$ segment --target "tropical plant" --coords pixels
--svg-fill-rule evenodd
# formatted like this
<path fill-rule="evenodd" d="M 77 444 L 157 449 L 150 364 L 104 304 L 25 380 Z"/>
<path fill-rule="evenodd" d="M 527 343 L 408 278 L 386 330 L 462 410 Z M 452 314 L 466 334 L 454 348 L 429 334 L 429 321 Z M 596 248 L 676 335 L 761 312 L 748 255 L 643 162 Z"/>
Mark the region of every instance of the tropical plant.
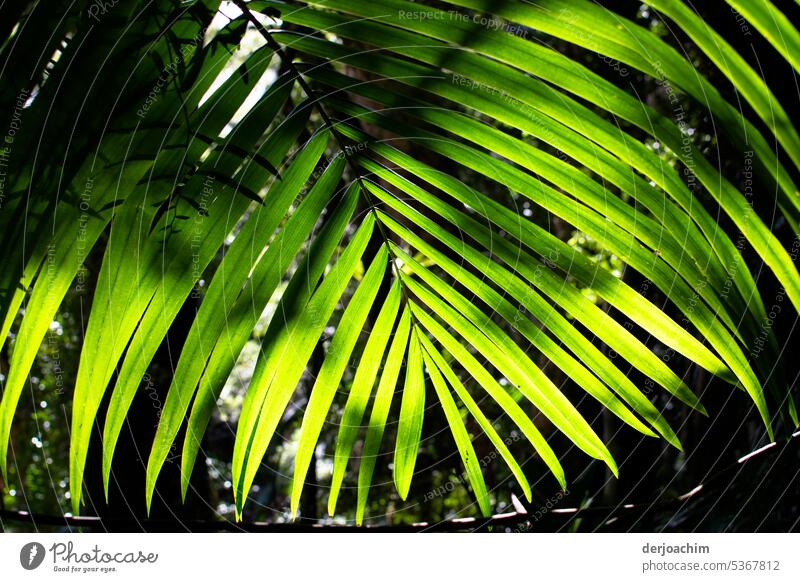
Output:
<path fill-rule="evenodd" d="M 294 467 L 290 510 L 296 512 L 309 465 L 327 420 L 339 422 L 328 509 L 332 514 L 357 441 L 363 437 L 358 474 L 357 522 L 361 523 L 379 451 L 392 433 L 394 484 L 403 499 L 409 491 L 427 410 L 442 409 L 481 513 L 491 512 L 490 497 L 472 441 L 477 432 L 490 440 L 529 501 L 532 493 L 525 466 L 484 411 L 487 402 L 498 404 L 544 466 L 566 487 L 560 454 L 541 431 L 542 419 L 616 474 L 618 465 L 590 422 L 543 369 L 546 360 L 629 427 L 681 447 L 677 434 L 648 395 L 656 388 L 699 412 L 704 406 L 673 364 L 682 357 L 750 396 L 768 434 L 799 424 L 790 382 L 772 369 L 779 347 L 757 281 L 762 265 L 776 278 L 794 309 L 800 307 L 797 243 L 788 250 L 754 207 L 753 191 L 742 191 L 720 172 L 713 149 L 696 142 L 680 103 L 693 102 L 713 114 L 719 136 L 775 195 L 767 201 L 797 234 L 800 200 L 795 180 L 800 163 L 800 139 L 792 121 L 758 73 L 683 0 L 649 0 L 664 21 L 687 37 L 748 105 L 747 116 L 673 46 L 656 32 L 589 0 L 411 2 L 404 0 L 96 1 L 70 3 L 3 3 L 1 107 L 7 117 L 2 200 L 1 336 L 11 356 L 0 405 L 0 465 L 7 471 L 9 434 L 25 381 L 69 288 L 91 289 L 82 308 L 87 321 L 72 399 L 69 464 L 72 505 L 79 512 L 90 438 L 104 398 L 108 399 L 102 438 L 102 472 L 107 489 L 119 433 L 151 360 L 182 308 L 197 305 L 190 331 L 179 355 L 147 464 L 147 506 L 170 448 L 179 440 L 183 494 L 220 392 L 267 306 L 273 307 L 235 430 L 233 485 L 238 517 L 288 404 L 318 344 L 325 349 L 303 417 Z M 792 24 L 769 0 L 725 0 L 798 71 L 800 36 Z M 665 92 L 673 111 L 655 107 L 586 64 L 600 59 L 621 74 L 647 74 Z M 609 269 L 548 228 L 550 216 L 592 240 L 624 267 Z M 621 272 L 637 272 L 670 300 L 657 306 L 626 281 Z M 329 418 L 339 387 L 345 388 L 342 419 Z M 90 272 L 84 264 L 91 250 L 103 253 L 99 268 Z M 555 39 L 574 48 L 570 53 L 548 46 Z M 760 264 L 747 265 L 744 249 L 752 249 Z M 627 366 L 648 380 L 636 385 Z"/>

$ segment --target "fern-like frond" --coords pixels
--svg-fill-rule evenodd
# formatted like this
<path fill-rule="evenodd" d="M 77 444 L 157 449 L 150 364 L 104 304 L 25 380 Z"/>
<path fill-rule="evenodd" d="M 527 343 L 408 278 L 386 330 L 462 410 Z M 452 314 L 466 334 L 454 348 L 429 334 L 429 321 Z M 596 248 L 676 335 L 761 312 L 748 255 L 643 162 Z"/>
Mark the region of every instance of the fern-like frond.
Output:
<path fill-rule="evenodd" d="M 150 507 L 162 469 L 182 433 L 181 483 L 184 496 L 217 400 L 267 307 L 274 305 L 236 425 L 232 461 L 232 485 L 238 518 L 299 383 L 319 348 L 323 349 L 299 429 L 289 507 L 295 516 L 317 445 L 343 388 L 328 511 L 333 514 L 360 436 L 356 521 L 361 524 L 381 449 L 391 450 L 394 484 L 401 498 L 408 496 L 430 410 L 441 411 L 481 513 L 490 514 L 492 499 L 473 445 L 477 430 L 490 441 L 530 501 L 530 467 L 514 455 L 487 411 L 498 407 L 562 487 L 568 483 L 559 450 L 540 429 L 542 418 L 588 456 L 618 471 L 614 457 L 577 404 L 555 383 L 543 362 L 551 364 L 625 425 L 681 448 L 677 432 L 627 370 L 632 369 L 688 408 L 706 410 L 670 360 L 676 356 L 747 392 L 771 437 L 777 416 L 798 424 L 791 387 L 770 374 L 779 349 L 756 280 L 741 251 L 746 241 L 783 288 L 794 309 L 800 308 L 800 278 L 794 259 L 750 203 L 693 142 L 683 113 L 664 114 L 547 43 L 551 37 L 615 61 L 658 81 L 668 93 L 710 109 L 730 146 L 753 158 L 758 178 L 776 190 L 776 207 L 796 231 L 800 206 L 793 175 L 800 167 L 800 139 L 789 115 L 743 57 L 681 0 L 652 0 L 649 5 L 687 35 L 747 101 L 757 119 L 750 120 L 686 59 L 655 33 L 588 0 L 449 0 L 450 10 L 402 0 L 236 1 L 238 11 L 220 31 L 211 26 L 220 3 L 161 0 L 145 10 L 133 0 L 119 3 L 97 29 L 75 14 L 62 56 L 31 98 L 14 155 L 20 157 L 0 219 L 5 254 L 0 271 L 2 338 L 12 354 L 0 404 L 0 464 L 6 471 L 10 431 L 23 387 L 51 323 L 71 286 L 85 284 L 84 260 L 92 249 L 102 257 L 96 271 L 72 400 L 70 467 L 72 505 L 78 513 L 93 427 L 103 417 L 102 472 L 107 496 L 118 440 L 139 386 L 180 312 L 190 306 L 192 323 L 180 351 L 147 462 L 146 501 Z M 50 108 L 80 99 L 81 87 L 61 70 L 98 70 L 96 81 L 120 96 L 72 150 L 47 126 Z M 527 208 L 541 211 L 586 234 L 661 292 L 669 305 L 658 305 L 535 219 Z M 769 2 L 729 2 L 796 68 L 797 29 Z M 479 17 L 526 28 L 532 38 L 481 24 Z M 45 136 L 49 159 L 37 162 L 36 136 Z M 108 92 L 94 88 L 84 98 L 90 108 Z M 670 357 L 651 349 L 647 337 L 663 345 Z M 13 36 L 0 50 L 4 57 L 13 51 Z M 16 41 L 35 42 L 21 28 Z"/>

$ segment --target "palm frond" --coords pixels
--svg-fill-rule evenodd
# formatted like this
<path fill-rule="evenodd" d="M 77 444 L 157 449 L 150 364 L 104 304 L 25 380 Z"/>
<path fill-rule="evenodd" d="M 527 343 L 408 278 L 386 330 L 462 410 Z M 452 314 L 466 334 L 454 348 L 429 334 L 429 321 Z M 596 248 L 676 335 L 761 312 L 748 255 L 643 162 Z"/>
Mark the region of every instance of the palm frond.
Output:
<path fill-rule="evenodd" d="M 2 340 L 12 354 L 0 404 L 0 464 L 6 472 L 11 424 L 29 373 L 55 315 L 72 286 L 84 284 L 84 261 L 92 249 L 101 254 L 72 398 L 70 480 L 72 507 L 78 513 L 92 430 L 104 410 L 102 473 L 107 497 L 117 442 L 143 378 L 181 311 L 193 306 L 192 323 L 176 363 L 147 464 L 145 500 L 150 507 L 165 462 L 182 432 L 181 485 L 184 496 L 218 397 L 269 304 L 274 305 L 235 428 L 231 478 L 238 518 L 286 410 L 318 345 L 325 346 L 299 429 L 289 509 L 296 515 L 307 474 L 341 388 L 345 387 L 327 511 L 333 515 L 360 434 L 356 521 L 362 524 L 385 433 L 393 435 L 393 478 L 401 499 L 409 494 L 427 418 L 441 410 L 481 513 L 490 514 L 492 501 L 472 440 L 485 434 L 530 501 L 530 466 L 514 456 L 486 410 L 498 406 L 563 488 L 568 481 L 557 450 L 537 424 L 542 417 L 584 453 L 618 472 L 616 460 L 579 407 L 548 375 L 545 360 L 634 431 L 681 446 L 676 430 L 626 370 L 635 370 L 676 400 L 705 414 L 702 402 L 670 361 L 676 355 L 748 394 L 771 439 L 776 419 L 798 425 L 791 385 L 770 376 L 779 349 L 758 284 L 741 251 L 745 240 L 784 289 L 795 311 L 800 305 L 800 278 L 793 257 L 747 199 L 693 141 L 683 113 L 664 114 L 579 61 L 548 46 L 549 37 L 618 62 L 658 81 L 668 93 L 710 109 L 732 147 L 753 158 L 759 179 L 776 190 L 776 205 L 793 230 L 799 230 L 800 202 L 793 176 L 800 167 L 800 139 L 788 113 L 743 57 L 682 0 L 653 0 L 649 5 L 687 35 L 752 107 L 757 121 L 749 120 L 685 57 L 655 33 L 588 0 L 495 1 L 449 0 L 450 10 L 399 0 L 236 1 L 241 13 L 212 34 L 208 33 L 220 3 L 161 0 L 128 29 L 124 15 L 138 14 L 139 2 L 125 2 L 100 31 L 76 17 L 62 55 L 26 109 L 19 151 L 36 151 L 35 136 L 47 135 L 55 154 L 66 149 L 46 125 L 49 108 L 66 102 L 55 88 L 62 75 L 70 99 L 81 91 L 61 69 L 100 70 L 98 81 L 120 92 L 119 106 L 102 109 L 108 118 L 68 156 L 19 165 L 0 222 L 6 255 L 0 270 Z M 659 290 L 670 304 L 659 305 L 533 219 L 529 207 L 543 211 L 593 239 Z M 798 31 L 771 3 L 728 1 L 797 69 Z M 531 39 L 480 23 L 479 15 L 530 30 Z M 258 34 L 260 47 L 242 52 L 246 34 Z M 104 56 L 79 50 L 83 41 L 108 50 Z M 93 88 L 84 99 L 91 106 L 103 93 Z M 670 357 L 656 352 L 646 337 L 664 346 Z M 22 28 L 17 41 L 34 42 Z"/>

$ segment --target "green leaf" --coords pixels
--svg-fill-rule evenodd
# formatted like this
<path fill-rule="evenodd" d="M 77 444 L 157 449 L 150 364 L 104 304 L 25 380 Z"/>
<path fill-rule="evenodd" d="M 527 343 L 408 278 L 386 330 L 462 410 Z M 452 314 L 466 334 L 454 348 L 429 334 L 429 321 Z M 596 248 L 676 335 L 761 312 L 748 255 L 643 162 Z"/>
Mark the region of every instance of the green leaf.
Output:
<path fill-rule="evenodd" d="M 333 473 L 328 504 L 328 513 L 333 516 L 349 458 L 382 362 L 399 310 L 401 294 L 400 279 L 396 279 L 385 299 L 381 310 L 369 335 L 367 342 L 359 361 L 342 416 L 336 442 Z"/>
<path fill-rule="evenodd" d="M 150 237 L 142 237 L 142 225 L 151 225 L 157 208 L 151 201 L 171 194 L 172 180 L 152 180 L 138 188 L 136 204 L 126 204 L 115 220 L 99 277 L 102 284 L 98 287 L 82 353 L 75 399 L 81 406 L 82 414 L 75 418 L 73 430 L 73 481 L 80 483 L 88 444 L 89 432 L 81 427 L 91 425 L 107 385 L 123 352 L 152 302 L 164 284 L 168 290 L 174 288 L 162 275 L 164 256 L 173 255 L 174 259 L 184 260 L 182 251 L 188 239 L 190 247 L 195 248 L 202 235 L 208 236 L 209 244 L 204 252 L 193 253 L 190 272 L 184 274 L 187 279 L 199 278 L 202 255 L 211 258 L 216 251 L 212 246 L 211 230 L 205 230 L 205 226 L 217 226 L 218 241 L 230 224 L 215 224 L 203 215 L 215 203 L 210 197 L 216 182 L 205 178 L 197 178 L 186 187 L 194 189 L 203 206 L 192 213 L 194 226 L 167 241 L 168 251 L 163 248 L 163 236 L 156 232 Z M 103 443 L 104 485 L 107 494 L 113 452 L 128 409 L 141 377 L 129 382 L 117 382 L 105 426 Z M 244 99 L 253 86 L 240 83 L 238 75 L 220 88 L 222 93 L 234 98 L 223 107 L 214 98 L 196 113 L 202 119 L 200 132 L 217 135 L 237 112 L 236 99 Z M 285 101 L 291 88 L 291 81 L 284 80 L 274 86 L 255 110 L 269 120 Z M 198 162 L 207 149 L 200 139 L 194 139 L 195 155 L 187 160 L 179 149 L 170 152 L 170 158 L 159 165 L 167 175 L 174 174 L 173 167 Z M 206 160 L 203 166 L 233 172 L 239 167 L 217 153 Z M 264 125 L 250 123 L 251 134 L 234 131 L 227 139 L 228 143 L 254 141 L 253 132 Z M 261 75 L 270 61 L 266 57 L 253 70 L 254 75 Z M 247 202 L 239 201 L 231 210 L 245 207 Z M 125 260 L 133 253 L 137 260 Z"/>
<path fill-rule="evenodd" d="M 181 459 L 182 481 L 182 495 L 186 495 L 192 470 L 202 439 L 203 434 L 215 408 L 217 399 L 241 352 L 261 314 L 253 309 L 248 294 L 244 293 L 239 297 L 229 316 L 226 334 L 217 341 L 200 382 L 190 416 Z M 294 317 L 305 306 L 353 215 L 358 199 L 358 187 L 353 183 L 314 239 L 308 251 L 290 280 L 279 303 L 276 313 L 282 314 L 283 318 L 273 316 L 266 333 L 266 337 L 272 337 L 285 320 Z M 253 293 L 262 286 L 250 285 L 249 289 Z"/>
<path fill-rule="evenodd" d="M 557 457 L 546 440 L 530 419 L 513 398 L 460 342 L 447 332 L 445 328 L 423 310 L 415 308 L 412 303 L 412 311 L 416 318 L 453 357 L 483 388 L 500 406 L 521 431 L 533 446 L 559 483 L 562 488 L 566 488 L 566 481 L 563 469 Z"/>
<path fill-rule="evenodd" d="M 491 513 L 491 509 L 488 494 L 482 472 L 469 435 L 464 425 L 462 416 L 451 394 L 449 389 L 432 359 L 427 353 L 423 353 L 425 364 L 438 398 L 446 417 L 467 473 L 468 479 L 472 487 L 483 515 L 488 517 Z"/>
<path fill-rule="evenodd" d="M 384 366 L 373 403 L 366 431 L 359 470 L 356 515 L 356 525 L 362 525 L 369 491 L 394 393 L 396 384 L 403 364 L 411 330 L 411 312 L 407 305 L 400 318 Z"/>
<path fill-rule="evenodd" d="M 422 353 L 416 331 L 412 329 L 405 369 L 405 378 L 400 409 L 394 457 L 393 475 L 395 486 L 401 498 L 406 500 L 413 475 L 421 437 L 425 407 L 425 380 L 423 365 Z"/>
<path fill-rule="evenodd" d="M 577 414 L 577 410 L 571 410 L 572 406 L 558 389 L 528 356 L 490 317 L 486 315 L 473 303 L 444 282 L 413 258 L 396 247 L 392 250 L 404 264 L 442 298 L 446 300 L 455 311 L 467 318 L 474 327 L 482 331 L 509 360 L 513 361 L 533 385 L 545 386 L 548 390 L 543 398 L 551 402 L 559 402 L 569 410 L 569 414 Z M 649 436 L 656 436 L 640 421 L 604 386 L 590 374 L 586 373 L 579 376 L 582 385 L 591 393 L 607 408 L 625 422 L 640 432 Z M 439 310 L 438 299 L 422 287 L 412 283 L 410 288 L 420 290 L 427 298 L 426 303 L 431 300 L 433 312 Z M 584 433 L 587 427 L 578 430 Z M 537 400 L 531 400 L 536 406 Z M 539 407 L 546 414 L 545 408 Z M 396 232 L 401 229 L 392 228 Z"/>
<path fill-rule="evenodd" d="M 509 450 L 507 445 L 512 442 L 511 436 L 504 439 L 500 436 L 492 425 L 491 421 L 483 412 L 464 386 L 443 356 L 435 347 L 425 334 L 417 334 L 427 356 L 431 358 L 434 364 L 444 375 L 470 413 L 493 444 L 507 464 L 522 488 L 526 498 L 529 502 L 533 499 L 530 486 L 521 467 Z"/>
<path fill-rule="evenodd" d="M 558 388 L 534 365 L 526 365 L 525 360 L 519 361 L 491 342 L 485 334 L 485 330 L 480 330 L 443 302 L 439 301 L 432 293 L 412 279 L 404 277 L 404 284 L 450 327 L 473 346 L 558 428 L 588 455 L 605 461 L 616 474 L 616 464 L 610 453 L 591 427 Z"/>
<path fill-rule="evenodd" d="M 748 20 L 792 66 L 796 72 L 800 70 L 800 33 L 785 14 L 784 14 L 769 0 L 726 0 L 729 5 Z"/>
<path fill-rule="evenodd" d="M 778 139 L 796 166 L 800 166 L 800 138 L 789 116 L 767 86 L 761 76 L 735 51 L 731 45 L 697 14 L 680 0 L 655 0 L 648 3 L 651 7 L 666 15 L 697 44 L 709 58 L 734 85 L 736 89 L 750 104 L 761 119 Z M 750 14 L 757 28 L 768 30 L 772 27 L 765 27 L 768 18 L 773 24 L 781 28 L 781 36 L 786 37 L 786 41 L 774 43 L 775 38 L 770 39 L 775 48 L 790 58 L 797 71 L 800 59 L 793 58 L 792 52 L 787 54 L 780 49 L 793 41 L 795 50 L 800 50 L 800 35 L 783 14 L 768 2 L 747 2 L 744 13 L 739 9 L 740 14 Z M 734 7 L 738 4 L 735 0 L 729 3 Z"/>
<path fill-rule="evenodd" d="M 514 290 L 514 295 L 546 325 L 549 320 L 547 311 L 553 308 L 536 292 L 537 288 L 588 328 L 593 333 L 623 357 L 684 402 L 700 410 L 704 410 L 695 395 L 671 369 L 625 328 L 550 270 L 546 263 L 539 262 L 501 238 L 484 233 L 484 227 L 462 213 L 442 203 L 420 188 L 401 178 L 385 172 L 382 177 L 408 194 L 423 203 L 463 231 L 471 233 L 478 237 L 483 244 L 525 279 L 528 283 L 521 283 L 514 277 L 504 277 L 506 287 Z M 491 259 L 440 228 L 426 230 L 457 253 L 461 254 L 481 272 L 485 272 L 495 264 Z M 384 193 L 374 186 L 371 190 L 375 196 L 419 226 L 425 228 L 421 215 L 394 197 Z M 544 256 L 552 256 L 548 248 Z"/>
<path fill-rule="evenodd" d="M 483 281 L 435 249 L 421 238 L 403 228 L 395 220 L 383 215 L 381 221 L 399 236 L 413 245 L 502 317 L 579 385 L 618 416 L 645 434 L 653 434 L 645 429 L 615 402 L 608 389 L 586 368 L 544 333 L 518 309 Z M 548 327 L 588 365 L 615 392 L 672 444 L 680 449 L 680 444 L 673 430 L 653 405 L 617 367 L 555 310 L 551 310 L 546 317 Z M 455 298 L 463 313 L 472 313 L 471 322 L 481 329 L 494 323 L 454 290 L 450 289 L 448 294 Z M 491 280 L 500 282 L 509 278 L 510 274 L 494 263 L 489 263 L 487 274 Z M 394 252 L 414 270 L 419 270 L 419 263 L 393 245 Z M 444 283 L 426 273 L 425 280 L 435 289 L 444 288 Z"/>
<path fill-rule="evenodd" d="M 225 331 L 232 305 L 228 303 L 230 297 L 238 298 L 248 280 L 258 287 L 256 298 L 250 295 L 248 305 L 265 307 L 286 268 L 313 226 L 341 177 L 343 160 L 333 163 L 309 193 L 310 205 L 302 204 L 270 246 L 265 256 L 261 257 L 261 252 L 311 174 L 324 151 L 330 136 L 325 131 L 316 136 L 283 173 L 283 179 L 275 183 L 265 197 L 266 202 L 252 214 L 230 247 L 212 280 L 182 351 L 162 413 L 148 464 L 146 487 L 149 499 L 152 495 L 158 475 L 184 419 L 211 349 Z M 306 223 L 298 225 L 298 216 Z"/>
<path fill-rule="evenodd" d="M 242 406 L 234 449 L 232 469 L 237 516 L 241 517 L 243 504 L 275 429 L 316 343 L 358 264 L 373 230 L 374 220 L 373 215 L 367 215 L 353 238 L 303 310 L 277 330 L 275 337 L 266 338 Z"/>
<path fill-rule="evenodd" d="M 313 385 L 300 430 L 300 435 L 295 459 L 290 504 L 292 515 L 296 514 L 309 464 L 314 461 L 314 452 L 327 415 L 344 372 L 348 364 L 354 347 L 361 333 L 388 266 L 388 251 L 383 245 L 373 260 L 369 269 L 351 298 L 334 335 L 322 366 Z"/>
<path fill-rule="evenodd" d="M 554 99 L 551 88 L 492 63 L 461 53 L 458 63 L 470 67 L 457 69 L 458 74 L 440 80 L 425 67 L 390 58 L 376 60 L 361 52 L 354 53 L 341 46 L 305 38 L 291 40 L 292 46 L 326 58 L 334 59 L 467 105 L 524 131 L 568 154 L 635 197 L 657 185 L 665 189 L 698 223 L 708 241 L 714 246 L 736 287 L 745 298 L 755 297 L 751 307 L 760 322 L 766 315 L 748 270 L 735 268 L 739 261 L 736 247 L 719 229 L 715 220 L 702 207 L 674 172 L 665 172 L 662 161 L 652 152 L 576 101 L 563 108 L 559 102 L 568 100 L 563 94 Z M 504 61 L 516 56 L 510 63 L 523 70 L 541 61 L 542 68 L 529 70 L 534 75 L 549 79 L 558 86 L 566 86 L 588 101 L 606 105 L 613 114 L 629 120 L 645 131 L 659 130 L 653 136 L 663 142 L 693 170 L 704 185 L 720 200 L 735 200 L 740 209 L 730 214 L 754 245 L 759 246 L 748 232 L 752 230 L 744 198 L 726 183 L 694 147 L 687 147 L 683 131 L 651 109 L 643 110 L 641 103 L 583 67 L 573 70 L 577 66 L 565 57 L 546 57 L 552 52 L 516 55 L 534 45 L 512 35 L 500 34 L 504 42 L 491 52 L 492 60 Z M 287 17 L 336 28 L 339 35 L 353 34 L 355 39 L 368 38 L 381 39 L 388 49 L 437 65 L 442 61 L 441 51 L 452 54 L 450 46 L 414 40 L 414 36 L 393 31 L 390 35 L 377 33 L 375 24 L 336 15 L 303 10 L 294 12 Z M 645 173 L 652 184 L 631 173 L 623 161 Z M 484 30 L 462 35 L 474 40 L 492 35 Z M 446 31 L 457 27 L 459 23 L 447 21 Z M 402 26 L 413 26 L 410 19 L 402 19 Z M 582 114 L 582 123 L 574 123 L 577 112 Z M 692 241 L 688 233 L 678 240 Z M 517 51 L 507 50 L 515 42 Z M 608 148 L 618 159 L 602 148 Z M 437 26 L 432 18 L 429 26 Z"/>

